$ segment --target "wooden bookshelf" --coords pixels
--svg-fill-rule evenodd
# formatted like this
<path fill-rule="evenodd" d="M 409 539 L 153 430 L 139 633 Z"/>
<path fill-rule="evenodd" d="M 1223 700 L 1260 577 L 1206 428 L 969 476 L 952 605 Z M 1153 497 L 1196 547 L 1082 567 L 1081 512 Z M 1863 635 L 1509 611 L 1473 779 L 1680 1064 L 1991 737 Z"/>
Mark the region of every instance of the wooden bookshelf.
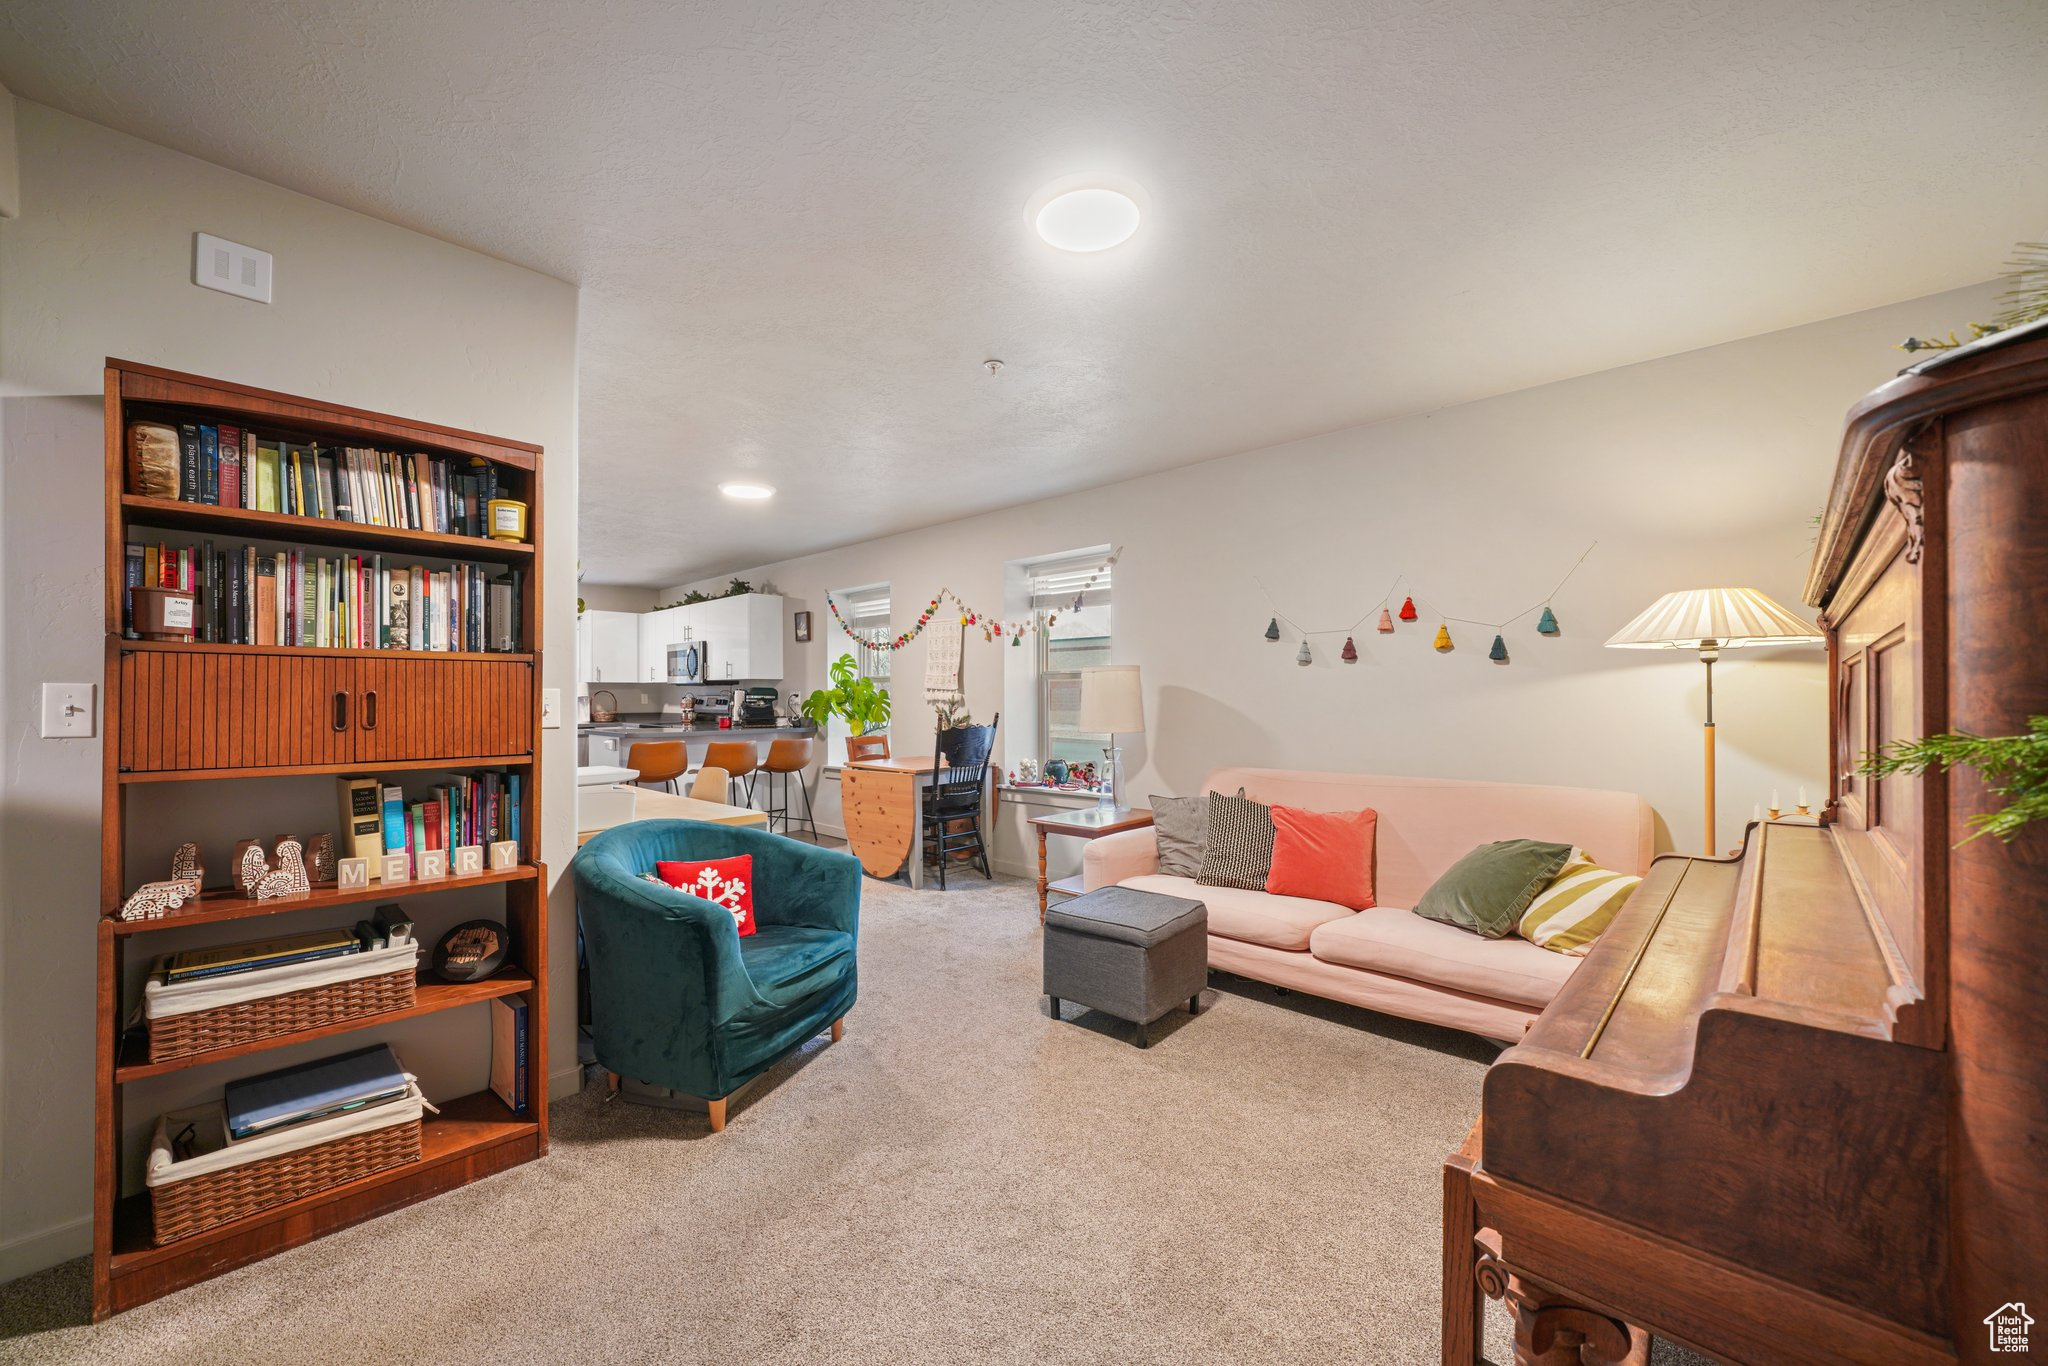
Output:
<path fill-rule="evenodd" d="M 93 1311 L 96 1319 L 543 1154 L 547 1145 L 547 871 L 535 859 L 541 828 L 540 687 L 542 625 L 540 447 L 524 443 L 110 359 L 105 374 L 106 635 L 102 871 L 97 940 L 97 1073 Z M 442 1110 L 423 1123 L 423 1159 L 158 1247 L 151 1242 L 148 1195 L 128 1184 L 137 1154 L 123 1151 L 123 1094 L 129 1084 L 332 1037 L 339 1052 L 379 1025 L 474 1008 L 517 992 L 529 999 L 527 1114 L 516 1115 L 488 1090 L 450 1099 L 428 1096 Z M 503 872 L 352 889 L 323 884 L 300 898 L 255 902 L 220 888 L 157 920 L 120 921 L 117 911 L 137 885 L 165 877 L 167 869 L 125 865 L 130 803 L 148 784 L 262 778 L 303 780 L 333 791 L 332 774 L 375 776 L 486 769 L 521 774 L 519 817 L 526 862 Z M 501 888 L 514 950 L 505 967 L 483 983 L 451 984 L 423 975 L 411 1007 L 154 1063 L 140 1037 L 126 1028 L 127 954 L 179 946 L 161 933 L 245 919 L 272 935 L 267 918 L 491 887 Z M 292 546 L 510 566 L 518 570 L 520 653 L 319 648 L 124 640 L 126 543 L 157 541 L 168 530 Z M 527 505 L 529 541 L 510 542 L 139 496 L 126 488 L 125 428 L 133 419 L 228 423 L 280 439 L 329 447 L 360 446 L 493 463 L 501 488 Z M 200 842 L 203 862 L 222 868 L 237 837 L 265 832 L 208 828 L 203 811 L 162 835 Z"/>

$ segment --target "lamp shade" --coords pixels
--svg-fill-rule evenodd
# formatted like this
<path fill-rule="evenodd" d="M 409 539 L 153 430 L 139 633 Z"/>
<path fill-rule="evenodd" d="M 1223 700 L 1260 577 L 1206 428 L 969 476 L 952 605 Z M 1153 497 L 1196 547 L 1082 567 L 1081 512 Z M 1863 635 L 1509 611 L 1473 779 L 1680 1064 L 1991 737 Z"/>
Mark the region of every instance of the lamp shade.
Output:
<path fill-rule="evenodd" d="M 1081 672 L 1081 693 L 1077 722 L 1078 729 L 1086 732 L 1109 733 L 1133 733 L 1145 730 L 1139 667 L 1134 665 L 1084 667 Z"/>
<path fill-rule="evenodd" d="M 1745 588 L 1719 588 L 1678 591 L 1664 595 L 1604 643 L 1611 648 L 1669 649 L 1730 648 L 1760 645 L 1819 644 L 1824 638 L 1815 627 L 1756 590 Z"/>

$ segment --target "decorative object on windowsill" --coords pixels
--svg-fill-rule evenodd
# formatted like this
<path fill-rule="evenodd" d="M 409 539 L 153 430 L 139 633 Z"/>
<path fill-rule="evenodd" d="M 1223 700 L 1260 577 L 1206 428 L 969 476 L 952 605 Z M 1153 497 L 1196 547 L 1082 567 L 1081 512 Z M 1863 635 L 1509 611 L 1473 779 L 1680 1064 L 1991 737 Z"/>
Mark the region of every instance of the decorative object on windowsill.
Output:
<path fill-rule="evenodd" d="M 1446 652 L 1455 648 L 1446 623 L 1441 623 L 1432 643 L 1432 648 L 1439 652 Z"/>
<path fill-rule="evenodd" d="M 242 839 L 235 846 L 231 864 L 232 883 L 238 895 L 245 898 L 252 897 L 256 886 L 272 869 L 261 842 L 255 839 Z"/>
<path fill-rule="evenodd" d="M 1145 725 L 1140 670 L 1135 664 L 1085 667 L 1081 672 L 1081 694 L 1076 723 L 1080 730 L 1108 735 L 1102 781 L 1097 784 L 1100 808 L 1107 810 L 1117 805 L 1122 784 L 1121 750 L 1116 741 L 1118 733 L 1142 733 Z M 1305 640 L 1301 648 L 1304 656 L 1309 648 Z"/>
<path fill-rule="evenodd" d="M 1019 758 L 1013 776 L 1013 782 L 1021 784 L 1034 784 L 1041 781 L 1040 769 L 1037 761 L 1032 758 Z"/>
<path fill-rule="evenodd" d="M 498 970 L 505 962 L 510 949 L 510 935 L 505 925 L 490 920 L 478 919 L 458 925 L 441 938 L 433 950 L 432 969 L 442 980 L 453 983 L 469 983 L 483 980 Z"/>
<path fill-rule="evenodd" d="M 1605 642 L 1608 648 L 1696 650 L 1706 669 L 1706 718 L 1704 726 L 1704 852 L 1711 857 L 1719 851 L 1715 835 L 1715 724 L 1713 718 L 1712 668 L 1722 649 L 1762 645 L 1806 645 L 1822 643 L 1823 636 L 1805 621 L 1754 589 L 1688 590 L 1666 594 Z M 1774 793 L 1772 818 L 1777 816 Z"/>
<path fill-rule="evenodd" d="M 180 845 L 171 860 L 171 875 L 169 880 L 144 884 L 125 901 L 116 918 L 123 920 L 161 919 L 169 910 L 178 909 L 188 901 L 199 899 L 204 873 L 198 859 L 198 845 L 188 842 Z"/>
<path fill-rule="evenodd" d="M 1507 663 L 1509 658 L 1503 635 L 1497 632 L 1489 652 L 1489 660 L 1499 663 Z"/>
<path fill-rule="evenodd" d="M 1277 642 L 1280 638 L 1277 616 L 1271 619 L 1264 633 L 1264 639 L 1270 642 Z"/>
<path fill-rule="evenodd" d="M 1340 654 L 1340 660 L 1349 663 L 1356 663 L 1359 657 L 1353 638 L 1347 635 Z"/>
<path fill-rule="evenodd" d="M 276 868 L 255 885 L 252 895 L 256 901 L 306 896 L 311 889 L 304 862 L 303 849 L 296 837 L 286 836 L 279 839 L 273 856 Z"/>
<path fill-rule="evenodd" d="M 1960 843 L 1989 834 L 2008 844 L 2017 838 L 2029 823 L 2048 818 L 2048 716 L 2030 716 L 2026 733 L 1988 738 L 1966 733 L 1945 733 L 1917 740 L 1899 741 L 1864 756 L 1860 770 L 1869 777 L 1881 778 L 1897 774 L 1921 775 L 1932 771 L 1947 772 L 1960 765 L 1975 770 L 1992 796 L 2007 799 L 1997 809 L 1972 814 L 1968 822 L 1977 829 Z"/>
<path fill-rule="evenodd" d="M 1053 786 L 1063 786 L 1069 779 L 1069 767 L 1066 761 L 1057 757 L 1047 759 L 1043 766 L 1043 776 L 1046 783 Z"/>
<path fill-rule="evenodd" d="M 154 641 L 192 642 L 196 633 L 196 593 L 179 589 L 136 585 L 129 589 L 132 627 L 142 639 Z"/>
<path fill-rule="evenodd" d="M 324 884 L 333 883 L 336 879 L 336 846 L 334 836 L 328 832 L 314 835 L 307 847 L 306 858 L 309 878 L 312 882 Z"/>

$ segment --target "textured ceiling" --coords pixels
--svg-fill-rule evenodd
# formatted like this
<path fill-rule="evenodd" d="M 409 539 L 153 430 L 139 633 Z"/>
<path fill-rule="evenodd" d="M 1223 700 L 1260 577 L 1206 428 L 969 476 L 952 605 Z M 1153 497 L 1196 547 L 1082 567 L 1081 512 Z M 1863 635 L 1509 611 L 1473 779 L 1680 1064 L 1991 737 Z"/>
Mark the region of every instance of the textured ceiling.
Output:
<path fill-rule="evenodd" d="M 1502 0 L 933 3 L 670 4 L 669 0 L 195 4 L 185 0 L 12 0 L 0 10 L 0 78 L 19 95 L 581 284 L 581 551 L 590 582 L 665 584 L 1128 476 L 1601 369 L 1982 280 L 2048 221 L 2048 8 L 2038 3 Z M 1031 236 L 1023 206 L 1044 183 L 1078 171 L 1112 171 L 1145 187 L 1151 215 L 1131 243 L 1098 257 L 1061 255 Z M 726 504 L 713 485 L 742 474 L 783 490 L 765 507 Z"/>

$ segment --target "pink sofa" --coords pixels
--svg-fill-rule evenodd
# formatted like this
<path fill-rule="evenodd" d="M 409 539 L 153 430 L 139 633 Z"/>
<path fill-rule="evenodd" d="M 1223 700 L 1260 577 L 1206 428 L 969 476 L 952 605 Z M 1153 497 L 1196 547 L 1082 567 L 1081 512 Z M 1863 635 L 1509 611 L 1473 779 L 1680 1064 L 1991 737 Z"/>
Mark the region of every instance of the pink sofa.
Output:
<path fill-rule="evenodd" d="M 1577 844 L 1608 869 L 1643 874 L 1652 857 L 1652 816 L 1646 803 L 1636 794 L 1604 790 L 1261 769 L 1223 769 L 1209 775 L 1202 790 L 1238 791 L 1262 802 L 1329 811 L 1375 808 L 1378 815 L 1375 886 L 1377 907 L 1359 912 L 1328 902 L 1198 884 L 1189 878 L 1159 874 L 1154 831 L 1137 829 L 1086 843 L 1083 881 L 1087 890 L 1118 884 L 1203 900 L 1208 908 L 1210 967 L 1364 1007 L 1513 1043 L 1582 961 L 1513 937 L 1493 941 L 1412 914 L 1415 901 L 1454 862 L 1479 844 L 1516 837 Z"/>

